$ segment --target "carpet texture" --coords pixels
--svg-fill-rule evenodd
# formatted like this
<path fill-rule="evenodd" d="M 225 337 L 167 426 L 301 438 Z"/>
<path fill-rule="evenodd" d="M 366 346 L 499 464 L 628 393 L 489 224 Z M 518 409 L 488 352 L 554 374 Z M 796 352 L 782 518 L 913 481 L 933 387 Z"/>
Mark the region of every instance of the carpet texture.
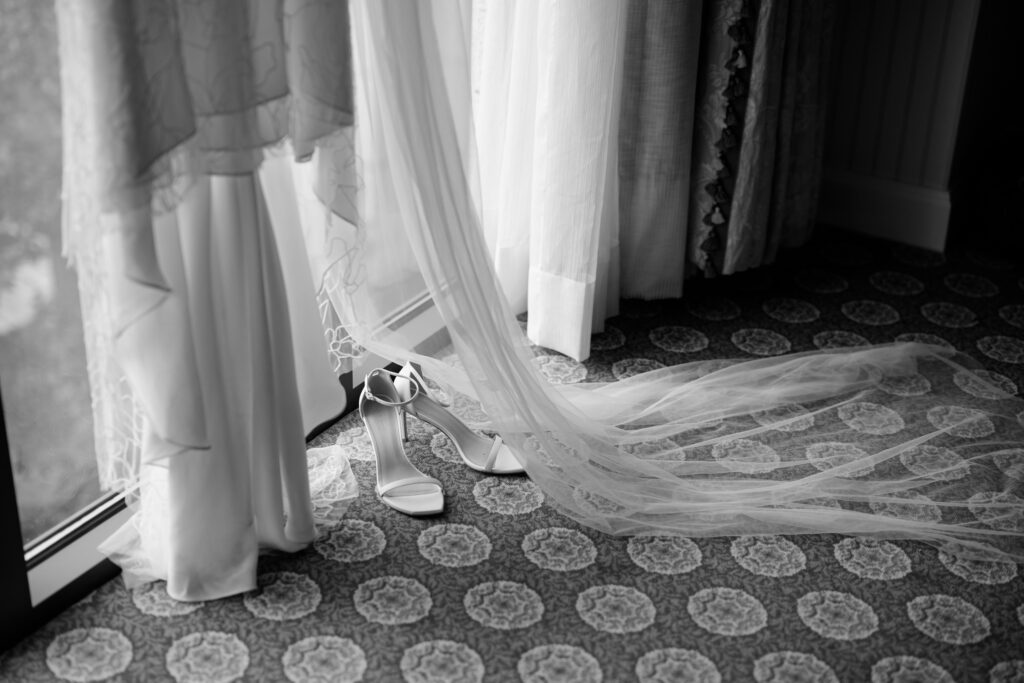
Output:
<path fill-rule="evenodd" d="M 3 680 L 260 681 L 772 681 L 1024 681 L 1024 579 L 1017 564 L 959 561 L 916 542 L 872 542 L 839 536 L 714 538 L 612 538 L 581 527 L 548 507 L 541 492 L 525 476 L 491 477 L 464 468 L 445 436 L 412 420 L 410 455 L 421 469 L 445 483 L 447 510 L 439 517 L 416 519 L 396 514 L 374 499 L 372 450 L 357 415 L 349 415 L 316 439 L 312 446 L 339 444 L 350 459 L 361 491 L 342 519 L 305 552 L 261 558 L 259 591 L 202 605 L 170 601 L 160 583 L 130 592 L 117 580 L 100 589 L 0 657 Z M 552 381 L 606 381 L 689 360 L 754 357 L 806 350 L 911 339 L 951 345 L 982 362 L 991 383 L 1015 395 L 1024 387 L 1024 262 L 996 254 L 964 249 L 944 255 L 834 234 L 783 256 L 776 265 L 738 276 L 691 284 L 683 301 L 624 302 L 622 313 L 593 339 L 593 356 L 582 364 L 537 348 L 537 364 Z M 976 387 L 964 385 L 965 400 L 985 400 Z"/>

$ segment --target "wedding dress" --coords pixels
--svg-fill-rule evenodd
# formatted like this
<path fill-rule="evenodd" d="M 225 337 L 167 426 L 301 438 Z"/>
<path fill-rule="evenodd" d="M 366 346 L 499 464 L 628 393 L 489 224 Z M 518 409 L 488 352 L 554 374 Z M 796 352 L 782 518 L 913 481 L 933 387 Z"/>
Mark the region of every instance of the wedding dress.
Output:
<path fill-rule="evenodd" d="M 468 27 L 467 4 L 356 1 L 351 5 L 358 123 L 354 140 L 340 139 L 317 150 L 316 176 L 337 181 L 318 188 L 320 202 L 331 207 L 357 185 L 359 214 L 352 223 L 327 216 L 306 233 L 312 250 L 323 252 L 326 243 L 345 256 L 346 284 L 330 288 L 332 300 L 358 345 L 393 361 L 417 361 L 464 418 L 502 434 L 553 507 L 584 524 L 611 534 L 667 533 L 694 536 L 757 534 L 841 533 L 891 539 L 917 539 L 965 557 L 1023 561 L 1024 404 L 971 370 L 978 365 L 957 352 L 921 344 L 896 344 L 737 361 L 701 361 L 650 372 L 618 382 L 552 386 L 538 372 L 531 349 L 503 297 L 490 260 L 473 191 L 473 129 L 461 114 L 470 110 L 468 72 L 452 44 L 453 27 Z M 442 332 L 418 338 L 385 301 L 399 301 L 419 286 L 430 292 L 413 313 L 443 321 Z"/>

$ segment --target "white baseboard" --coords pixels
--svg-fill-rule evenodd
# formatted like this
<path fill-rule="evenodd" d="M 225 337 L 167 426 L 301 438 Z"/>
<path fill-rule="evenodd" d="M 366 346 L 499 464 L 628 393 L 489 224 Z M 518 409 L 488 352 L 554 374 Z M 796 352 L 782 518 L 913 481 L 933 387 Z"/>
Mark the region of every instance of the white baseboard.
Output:
<path fill-rule="evenodd" d="M 950 213 L 949 191 L 923 187 L 844 172 L 827 170 L 824 175 L 817 219 L 820 223 L 935 251 L 943 251 L 946 242 Z"/>

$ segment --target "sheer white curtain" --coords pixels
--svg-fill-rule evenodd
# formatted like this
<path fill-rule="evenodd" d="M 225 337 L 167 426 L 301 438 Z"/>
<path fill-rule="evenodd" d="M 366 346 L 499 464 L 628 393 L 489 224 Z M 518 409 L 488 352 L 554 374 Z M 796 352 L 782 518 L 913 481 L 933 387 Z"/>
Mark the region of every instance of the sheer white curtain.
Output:
<path fill-rule="evenodd" d="M 603 331 L 605 319 L 617 314 L 619 297 L 619 222 L 618 137 L 627 3 L 580 0 L 559 3 L 528 0 L 479 0 L 473 4 L 472 69 L 482 197 L 482 224 L 502 288 L 516 314 L 528 311 L 527 333 L 532 341 L 580 360 L 588 357 L 590 334 Z M 683 252 L 678 253 L 680 271 Z"/>

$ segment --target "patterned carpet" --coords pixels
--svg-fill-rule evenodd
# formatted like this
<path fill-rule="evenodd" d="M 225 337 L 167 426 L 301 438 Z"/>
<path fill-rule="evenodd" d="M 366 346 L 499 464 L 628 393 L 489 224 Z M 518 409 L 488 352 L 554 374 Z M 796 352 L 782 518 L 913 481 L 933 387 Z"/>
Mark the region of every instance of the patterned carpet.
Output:
<path fill-rule="evenodd" d="M 1024 681 L 1024 581 L 1018 565 L 961 561 L 914 542 L 870 542 L 837 536 L 719 538 L 715 539 L 613 538 L 580 527 L 546 506 L 542 493 L 525 477 L 489 477 L 464 468 L 439 432 L 412 421 L 413 461 L 445 483 L 448 510 L 437 518 L 415 519 L 393 513 L 374 499 L 372 452 L 359 420 L 351 414 L 319 437 L 312 446 L 339 444 L 350 458 L 361 492 L 341 521 L 304 553 L 262 559 L 259 592 L 204 604 L 178 604 L 168 599 L 161 584 L 130 592 L 118 580 L 103 587 L 0 658 L 3 680 L 266 681 L 772 681 Z M 538 349 L 538 365 L 556 381 L 604 381 L 687 360 L 742 357 L 909 339 L 952 345 L 981 361 L 991 383 L 1017 395 L 1024 386 L 1024 262 L 968 249 L 943 256 L 873 241 L 836 237 L 788 254 L 775 266 L 736 277 L 692 284 L 684 301 L 625 302 L 622 314 L 594 339 L 594 354 L 584 365 Z M 979 388 L 967 383 L 961 389 L 980 401 Z"/>

